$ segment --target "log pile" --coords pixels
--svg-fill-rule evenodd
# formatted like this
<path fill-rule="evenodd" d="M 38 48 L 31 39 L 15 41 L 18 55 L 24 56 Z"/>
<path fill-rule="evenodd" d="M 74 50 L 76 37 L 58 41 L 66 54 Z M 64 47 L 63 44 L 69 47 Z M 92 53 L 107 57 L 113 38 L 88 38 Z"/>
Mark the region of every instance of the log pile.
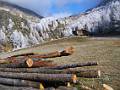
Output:
<path fill-rule="evenodd" d="M 0 85 L 4 87 L 5 84 L 6 86 L 6 88 L 10 86 L 20 87 L 23 88 L 23 87 L 30 88 L 28 87 L 37 88 L 44 88 L 40 86 L 42 82 L 45 85 L 43 86 L 47 86 L 46 84 L 48 83 L 56 86 L 57 83 L 57 87 L 61 84 L 65 85 L 68 82 L 75 84 L 78 82 L 78 77 L 91 78 L 99 78 L 101 74 L 100 75 L 100 70 L 88 70 L 84 69 L 80 70 L 81 69 L 76 69 L 77 67 L 92 66 L 96 66 L 99 64 L 96 62 L 89 62 L 70 64 L 62 65 L 58 65 L 54 63 L 52 62 L 54 61 L 46 61 L 41 59 L 48 58 L 52 58 L 66 56 L 72 55 L 74 51 L 74 49 L 73 47 L 69 47 L 64 50 L 60 51 L 56 51 L 44 54 L 32 53 L 28 53 L 17 55 L 12 56 L 4 59 L 0 60 Z"/>

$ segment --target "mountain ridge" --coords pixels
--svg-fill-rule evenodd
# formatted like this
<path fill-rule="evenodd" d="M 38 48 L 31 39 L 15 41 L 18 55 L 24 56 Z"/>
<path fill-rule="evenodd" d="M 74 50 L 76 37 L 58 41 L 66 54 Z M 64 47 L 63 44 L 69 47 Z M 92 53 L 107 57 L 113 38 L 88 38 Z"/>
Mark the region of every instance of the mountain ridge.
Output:
<path fill-rule="evenodd" d="M 38 19 L 40 18 L 40 19 L 44 17 L 42 16 L 41 16 L 33 11 L 26 8 L 21 7 L 15 4 L 9 3 L 11 2 L 0 1 L 0 7 L 1 11 L 2 9 L 7 11 L 11 11 L 13 13 L 11 14 L 17 15 L 21 17 L 23 16 L 23 17 L 29 15 L 30 16 L 32 17 L 30 18 L 35 17 Z M 24 14 L 25 14 L 26 15 L 24 15 Z M 26 18 L 27 17 L 25 17 L 25 18 Z"/>

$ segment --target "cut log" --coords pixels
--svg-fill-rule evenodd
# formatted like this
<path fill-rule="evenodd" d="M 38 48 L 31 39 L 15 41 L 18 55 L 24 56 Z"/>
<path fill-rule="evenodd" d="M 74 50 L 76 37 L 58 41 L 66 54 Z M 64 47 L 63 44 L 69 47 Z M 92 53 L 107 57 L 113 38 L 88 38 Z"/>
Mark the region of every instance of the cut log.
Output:
<path fill-rule="evenodd" d="M 1 85 L 0 86 L 0 90 L 40 90 L 40 89 L 29 87 L 14 87 L 16 86 L 12 87 L 14 86 Z"/>
<path fill-rule="evenodd" d="M 31 67 L 33 64 L 33 60 L 29 58 L 26 60 L 25 60 L 15 63 L 17 62 L 13 63 L 5 64 L 0 64 L 0 67 L 3 68 L 20 68 Z"/>
<path fill-rule="evenodd" d="M 39 82 L 35 82 L 26 80 L 16 79 L 4 78 L 0 77 L 0 84 L 12 86 L 26 87 L 30 87 L 39 88 L 40 83 Z"/>
<path fill-rule="evenodd" d="M 73 68 L 86 66 L 94 66 L 99 64 L 96 62 L 88 62 L 86 63 L 81 63 L 71 64 L 63 65 L 50 68 L 53 69 L 64 69 Z"/>
<path fill-rule="evenodd" d="M 25 60 L 29 58 L 27 57 L 19 57 L 21 58 L 13 57 L 9 57 L 5 59 L 0 59 L 0 64 L 5 64 L 14 63 L 18 63 L 22 61 L 26 61 Z"/>
<path fill-rule="evenodd" d="M 56 57 L 67 56 L 73 54 L 74 50 L 74 48 L 73 47 L 69 47 L 64 50 L 62 51 L 57 51 L 45 54 L 34 55 L 28 56 L 31 58 L 52 58 Z"/>
<path fill-rule="evenodd" d="M 56 52 L 53 52 L 45 54 L 41 54 L 29 55 L 30 58 L 49 58 L 60 57 L 60 52 L 58 51 L 54 51 Z"/>
<path fill-rule="evenodd" d="M 64 50 L 60 51 L 56 51 L 44 54 L 32 53 L 27 53 L 18 55 L 10 56 L 12 57 L 25 56 L 25 57 L 28 56 L 31 58 L 52 58 L 56 57 L 67 56 L 73 54 L 74 50 L 74 48 L 73 47 L 69 47 Z M 9 56 L 9 58 L 10 58 L 10 57 Z"/>
<path fill-rule="evenodd" d="M 78 78 L 79 77 L 92 78 L 96 78 L 101 76 L 101 74 L 100 70 L 68 70 L 70 69 L 64 70 L 55 70 L 51 69 L 37 68 L 0 68 L 0 71 L 3 72 L 10 72 L 25 73 L 39 73 L 43 74 L 41 73 L 46 74 L 76 74 Z"/>
<path fill-rule="evenodd" d="M 18 68 L 19 67 L 24 67 L 22 68 L 29 67 L 52 67 L 57 65 L 55 64 L 53 64 L 52 61 L 48 61 L 34 60 L 32 59 L 27 57 L 23 58 L 24 57 L 18 58 L 14 58 L 16 57 L 12 58 L 14 57 L 10 58 L 1 62 L 2 63 L 7 63 L 3 65 L 4 64 L 1 65 L 0 63 L 0 67 L 11 67 L 9 68 L 13 67 L 17 67 Z M 22 66 L 21 65 L 22 63 Z M 15 66 L 15 65 L 16 65 L 17 66 Z M 19 65 L 20 66 L 18 66 L 18 65 Z"/>
<path fill-rule="evenodd" d="M 33 65 L 31 66 L 32 68 L 39 67 L 53 67 L 57 65 L 52 63 L 53 62 L 47 61 L 33 61 Z"/>
<path fill-rule="evenodd" d="M 72 70 L 71 72 L 72 72 L 78 76 L 78 77 L 91 78 L 99 78 L 101 75 L 101 71 L 99 70 L 74 70 L 76 71 Z"/>
<path fill-rule="evenodd" d="M 69 82 L 76 83 L 77 82 L 77 78 L 75 74 L 45 74 L 31 73 L 20 73 L 6 72 L 0 72 L 0 77 L 6 78 L 21 79 L 25 80 L 40 81 L 49 81 L 47 82 L 51 81 L 54 82 L 52 81 L 57 82 Z"/>

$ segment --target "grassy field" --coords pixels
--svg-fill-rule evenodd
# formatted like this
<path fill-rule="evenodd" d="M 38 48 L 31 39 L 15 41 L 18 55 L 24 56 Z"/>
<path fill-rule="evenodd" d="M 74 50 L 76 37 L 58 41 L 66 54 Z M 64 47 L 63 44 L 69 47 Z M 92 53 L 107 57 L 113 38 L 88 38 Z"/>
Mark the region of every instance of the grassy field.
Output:
<path fill-rule="evenodd" d="M 0 58 L 2 58 L 17 54 L 29 52 L 36 52 L 43 53 L 57 50 L 61 50 L 69 46 L 71 46 L 75 47 L 75 52 L 74 54 L 70 56 L 60 57 L 52 59 L 48 59 L 54 61 L 54 63 L 61 64 L 75 63 L 80 62 L 95 61 L 99 62 L 99 65 L 94 67 L 84 67 L 84 68 L 89 69 L 99 69 L 102 71 L 102 75 L 101 78 L 93 79 L 93 78 L 91 79 L 79 78 L 82 84 L 90 87 L 94 90 L 101 90 L 101 85 L 104 84 L 110 85 L 112 87 L 116 90 L 120 90 L 120 38 L 109 38 L 111 37 L 105 38 L 94 38 L 78 37 L 75 37 L 67 39 L 62 39 L 53 41 L 39 45 L 35 46 L 31 48 L 20 50 L 11 53 L 1 54 L 0 53 Z M 79 68 L 82 69 L 84 69 L 83 68 Z M 79 85 L 78 86 L 79 88 Z"/>

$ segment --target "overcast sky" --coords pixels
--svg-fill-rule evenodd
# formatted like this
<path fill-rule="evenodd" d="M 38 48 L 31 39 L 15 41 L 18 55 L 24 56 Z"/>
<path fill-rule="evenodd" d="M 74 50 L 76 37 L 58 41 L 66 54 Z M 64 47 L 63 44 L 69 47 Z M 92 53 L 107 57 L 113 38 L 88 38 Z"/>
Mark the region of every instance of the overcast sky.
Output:
<path fill-rule="evenodd" d="M 7 1 L 18 5 L 32 10 L 36 12 L 41 15 L 46 16 L 57 15 L 61 14 L 59 15 L 66 15 L 77 14 L 85 11 L 86 10 L 91 8 L 97 5 L 100 1 L 101 0 L 4 0 L 2 1 Z"/>

